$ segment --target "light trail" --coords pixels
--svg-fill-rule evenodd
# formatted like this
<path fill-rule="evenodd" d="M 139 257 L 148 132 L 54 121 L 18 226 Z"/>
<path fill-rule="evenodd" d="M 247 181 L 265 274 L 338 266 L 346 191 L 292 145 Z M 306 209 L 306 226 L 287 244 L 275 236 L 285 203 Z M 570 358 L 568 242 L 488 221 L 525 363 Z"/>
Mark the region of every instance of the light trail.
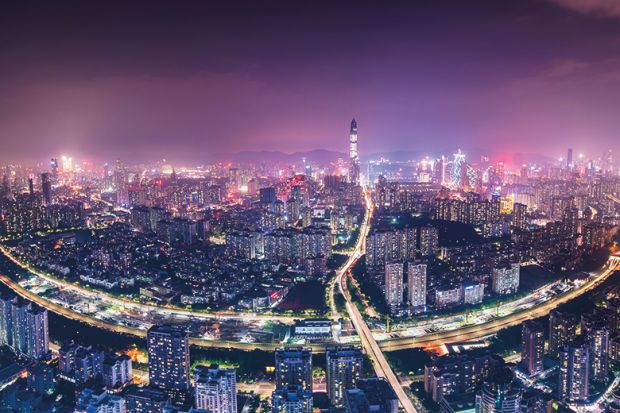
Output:
<path fill-rule="evenodd" d="M 50 283 L 55 285 L 62 290 L 72 291 L 89 298 L 99 301 L 104 301 L 127 308 L 134 309 L 144 312 L 154 312 L 171 316 L 188 316 L 200 318 L 232 319 L 249 320 L 258 320 L 279 321 L 291 324 L 297 319 L 306 317 L 300 314 L 296 317 L 273 314 L 264 314 L 237 312 L 231 312 L 223 311 L 219 312 L 197 311 L 187 310 L 177 307 L 169 307 L 140 303 L 134 300 L 113 296 L 107 293 L 69 283 L 65 281 L 38 270 L 14 257 L 7 248 L 0 245 L 0 252 L 14 264 L 34 275 Z"/>
<path fill-rule="evenodd" d="M 403 389 L 401 384 L 390 366 L 357 307 L 352 301 L 350 293 L 347 287 L 343 285 L 343 280 L 349 273 L 358 260 L 365 254 L 366 248 L 366 240 L 370 227 L 370 222 L 373 211 L 373 206 L 368 192 L 364 187 L 364 197 L 366 205 L 366 211 L 357 242 L 353 252 L 346 261 L 345 265 L 338 270 L 335 279 L 339 291 L 345 298 L 347 311 L 360 339 L 362 346 L 371 360 L 377 376 L 385 378 L 390 384 L 394 390 L 398 398 L 401 405 L 406 413 L 417 413 L 417 410 Z M 333 287 L 331 295 L 333 300 L 334 291 Z"/>

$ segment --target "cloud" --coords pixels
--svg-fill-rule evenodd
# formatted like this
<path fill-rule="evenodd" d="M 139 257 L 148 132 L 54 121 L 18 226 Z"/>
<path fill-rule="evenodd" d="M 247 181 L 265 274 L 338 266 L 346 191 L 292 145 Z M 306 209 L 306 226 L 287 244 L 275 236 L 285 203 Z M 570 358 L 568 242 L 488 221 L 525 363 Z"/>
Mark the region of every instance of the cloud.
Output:
<path fill-rule="evenodd" d="M 620 0 L 548 0 L 563 7 L 585 14 L 593 14 L 605 16 L 620 17 Z"/>

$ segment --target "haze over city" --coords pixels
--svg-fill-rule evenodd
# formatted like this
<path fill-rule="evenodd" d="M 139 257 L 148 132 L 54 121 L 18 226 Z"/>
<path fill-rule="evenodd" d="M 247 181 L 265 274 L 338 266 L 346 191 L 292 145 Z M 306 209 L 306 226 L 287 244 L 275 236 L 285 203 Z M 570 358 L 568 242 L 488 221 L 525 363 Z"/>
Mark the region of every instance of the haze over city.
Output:
<path fill-rule="evenodd" d="M 0 21 L 0 55 L 0 116 L 1 160 L 46 161 L 50 152 L 71 154 L 94 162 L 126 154 L 137 161 L 161 158 L 198 162 L 215 159 L 218 154 L 252 150 L 278 150 L 290 153 L 318 149 L 346 152 L 338 139 L 347 132 L 347 119 L 355 117 L 364 124 L 361 157 L 396 151 L 413 151 L 438 156 L 461 147 L 507 157 L 512 153 L 534 153 L 552 157 L 563 156 L 567 146 L 598 156 L 606 149 L 617 149 L 620 99 L 620 18 L 615 0 L 439 1 L 425 2 L 394 1 L 387 4 L 335 2 L 185 2 L 182 8 L 165 1 L 85 4 L 68 1 L 39 4 L 17 2 L 5 6 Z"/>

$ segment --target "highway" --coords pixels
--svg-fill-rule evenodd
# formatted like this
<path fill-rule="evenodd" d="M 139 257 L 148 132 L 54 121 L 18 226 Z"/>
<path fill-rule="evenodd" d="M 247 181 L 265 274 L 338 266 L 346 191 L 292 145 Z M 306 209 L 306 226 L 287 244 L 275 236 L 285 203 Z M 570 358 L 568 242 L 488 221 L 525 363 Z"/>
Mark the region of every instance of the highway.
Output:
<path fill-rule="evenodd" d="M 179 316 L 183 316 L 216 318 L 225 320 L 228 319 L 281 321 L 289 324 L 293 323 L 295 319 L 304 318 L 304 315 L 299 315 L 294 317 L 290 316 L 274 314 L 264 314 L 241 312 L 222 311 L 216 312 L 188 310 L 179 307 L 169 306 L 164 306 L 141 303 L 131 299 L 113 296 L 107 293 L 67 282 L 42 271 L 40 271 L 28 264 L 19 260 L 12 255 L 8 249 L 0 244 L 0 252 L 14 264 L 34 275 L 43 279 L 47 282 L 54 284 L 65 291 L 71 291 L 94 300 L 108 302 L 112 304 L 139 310 L 143 312 L 153 311 L 164 315 Z"/>
<path fill-rule="evenodd" d="M 364 195 L 366 206 L 366 212 L 360 228 L 359 236 L 354 250 L 347 260 L 345 264 L 336 274 L 335 284 L 337 284 L 340 293 L 344 296 L 346 303 L 346 308 L 350 318 L 360 339 L 362 346 L 372 362 L 377 376 L 385 378 L 393 388 L 403 409 L 408 413 L 415 413 L 417 410 L 403 389 L 401 384 L 386 359 L 382 351 L 365 321 L 359 311 L 357 307 L 352 301 L 346 282 L 346 278 L 357 261 L 365 254 L 366 246 L 366 237 L 370 228 L 370 222 L 373 211 L 373 205 L 367 190 L 364 190 Z M 332 288 L 330 305 L 333 305 L 334 299 L 334 292 Z M 337 313 L 336 307 L 332 307 L 332 313 Z"/>
<path fill-rule="evenodd" d="M 544 316 L 557 307 L 593 289 L 615 272 L 620 269 L 620 254 L 613 254 L 600 272 L 592 276 L 580 286 L 572 289 L 561 295 L 530 308 L 522 309 L 503 317 L 495 318 L 487 322 L 472 325 L 452 330 L 429 334 L 425 334 L 417 337 L 391 339 L 380 343 L 380 347 L 385 351 L 392 351 L 418 347 L 431 347 L 446 343 L 468 341 L 488 336 L 508 327 L 518 325 L 528 320 Z"/>

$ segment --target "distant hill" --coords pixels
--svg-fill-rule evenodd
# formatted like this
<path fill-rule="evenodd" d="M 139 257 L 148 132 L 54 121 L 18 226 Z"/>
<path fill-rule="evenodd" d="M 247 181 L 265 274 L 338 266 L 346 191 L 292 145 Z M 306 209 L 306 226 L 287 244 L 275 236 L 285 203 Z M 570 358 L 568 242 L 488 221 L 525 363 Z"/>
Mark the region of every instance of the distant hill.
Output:
<path fill-rule="evenodd" d="M 280 151 L 244 151 L 235 153 L 227 152 L 218 153 L 210 157 L 209 161 L 227 161 L 244 164 L 249 163 L 296 163 L 305 158 L 313 164 L 324 165 L 335 161 L 340 158 L 348 160 L 348 154 L 341 152 L 323 149 L 315 149 L 315 150 L 287 153 Z M 553 158 L 543 155 L 527 153 L 517 153 L 509 154 L 483 150 L 476 148 L 467 149 L 463 147 L 463 151 L 466 155 L 468 162 L 478 162 L 482 155 L 488 156 L 492 161 L 503 161 L 512 165 L 519 165 L 523 163 L 543 163 L 552 162 Z M 444 150 L 431 153 L 420 151 L 395 151 L 375 153 L 361 156 L 362 162 L 378 159 L 382 157 L 394 161 L 418 160 L 425 156 L 439 157 L 439 154 L 444 154 L 450 158 L 456 150 Z"/>

